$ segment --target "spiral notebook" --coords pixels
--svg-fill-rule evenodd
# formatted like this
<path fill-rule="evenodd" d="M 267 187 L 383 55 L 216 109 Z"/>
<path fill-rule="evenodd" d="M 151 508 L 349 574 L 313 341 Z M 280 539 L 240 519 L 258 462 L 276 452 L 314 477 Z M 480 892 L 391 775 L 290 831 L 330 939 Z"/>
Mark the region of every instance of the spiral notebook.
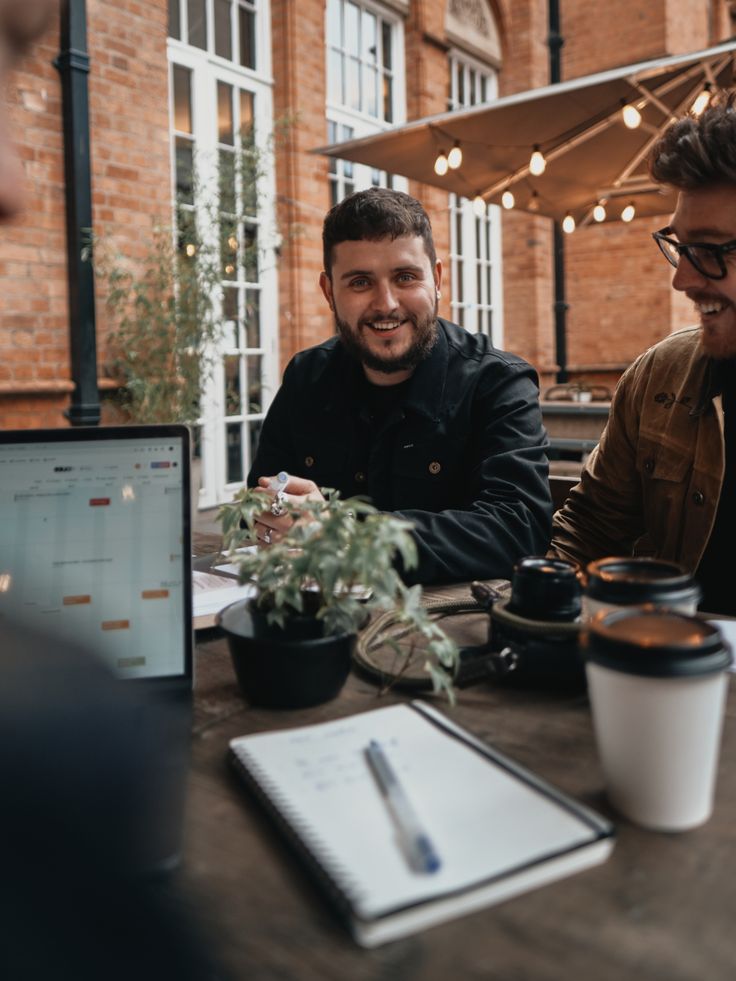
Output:
<path fill-rule="evenodd" d="M 613 828 L 608 821 L 556 790 L 423 703 L 412 702 L 306 727 L 249 735 L 230 741 L 231 759 L 248 786 L 307 867 L 359 944 L 372 947 L 492 904 L 604 861 L 613 847 Z M 373 739 L 381 742 L 413 808 L 441 858 L 440 868 L 432 874 L 414 871 L 407 860 L 393 816 L 371 770 L 365 750 Z"/>

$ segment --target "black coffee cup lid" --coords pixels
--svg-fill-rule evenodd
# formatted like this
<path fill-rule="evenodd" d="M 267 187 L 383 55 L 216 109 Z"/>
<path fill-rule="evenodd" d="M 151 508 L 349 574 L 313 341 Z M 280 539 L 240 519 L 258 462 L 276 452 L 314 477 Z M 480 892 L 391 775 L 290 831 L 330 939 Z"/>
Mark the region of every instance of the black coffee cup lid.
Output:
<path fill-rule="evenodd" d="M 652 608 L 637 608 L 629 610 L 616 610 L 597 614 L 590 623 L 584 643 L 584 653 L 587 661 L 625 673 L 656 677 L 697 676 L 720 672 L 728 668 L 732 660 L 730 649 L 715 626 L 703 620 L 672 611 L 665 611 Z"/>
<path fill-rule="evenodd" d="M 579 567 L 566 560 L 541 556 L 528 556 L 519 560 L 514 567 L 512 577 L 512 589 L 508 607 L 512 613 L 532 619 L 562 621 L 572 620 L 580 615 L 582 602 L 582 589 L 579 578 Z"/>
<path fill-rule="evenodd" d="M 691 577 L 677 563 L 645 557 L 608 557 L 591 562 L 586 569 L 587 577 L 586 594 L 589 598 L 615 605 L 626 605 L 650 603 L 667 603 L 698 602 L 701 597 L 701 590 Z"/>

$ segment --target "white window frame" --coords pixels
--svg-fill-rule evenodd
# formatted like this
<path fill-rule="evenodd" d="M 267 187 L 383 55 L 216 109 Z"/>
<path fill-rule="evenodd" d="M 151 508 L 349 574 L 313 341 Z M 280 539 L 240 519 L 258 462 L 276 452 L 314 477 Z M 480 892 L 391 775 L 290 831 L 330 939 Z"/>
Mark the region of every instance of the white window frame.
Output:
<path fill-rule="evenodd" d="M 455 195 L 449 195 L 451 298 L 452 319 L 469 331 L 487 333 L 496 347 L 503 347 L 503 303 L 501 209 L 495 205 L 488 206 L 485 217 L 479 217 L 474 213 L 472 200 Z M 492 64 L 486 64 L 454 48 L 448 55 L 451 91 L 447 106 L 450 111 L 479 104 L 481 80 L 485 79 L 486 102 L 497 96 L 497 72 Z M 475 73 L 476 91 L 472 100 L 465 85 L 465 102 L 459 102 L 458 83 L 458 71 L 462 71 L 466 80 L 471 72 Z"/>
<path fill-rule="evenodd" d="M 404 47 L 404 25 L 402 17 L 392 8 L 366 0 L 353 0 L 355 6 L 368 11 L 391 25 L 393 50 L 392 121 L 389 122 L 331 99 L 327 88 L 326 117 L 328 125 L 327 137 L 329 141 L 329 124 L 333 124 L 341 135 L 347 129 L 352 131 L 352 138 L 358 138 L 382 132 L 406 120 L 406 97 Z M 330 178 L 332 200 L 339 201 L 349 192 L 362 190 L 371 186 L 389 186 L 405 191 L 408 182 L 403 178 L 394 177 L 369 166 L 337 159 L 331 167 Z M 328 40 L 328 8 L 326 3 L 325 8 L 325 71 L 327 80 L 330 46 Z"/>
<path fill-rule="evenodd" d="M 227 480 L 227 423 L 242 423 L 243 481 L 247 476 L 251 463 L 249 432 L 252 424 L 257 425 L 264 417 L 278 387 L 278 294 L 276 241 L 269 241 L 266 231 L 263 253 L 259 258 L 260 312 L 260 348 L 236 348 L 225 332 L 213 355 L 214 369 L 205 386 L 202 402 L 202 414 L 198 422 L 201 428 L 202 478 L 198 504 L 200 508 L 212 507 L 230 498 L 243 482 Z M 258 0 L 256 20 L 256 70 L 248 69 L 214 54 L 213 7 L 211 2 L 207 4 L 208 45 L 212 50 L 206 51 L 173 38 L 168 39 L 169 65 L 178 64 L 192 71 L 192 116 L 198 179 L 203 188 L 217 187 L 217 118 L 216 97 L 218 81 L 253 92 L 255 97 L 255 130 L 257 143 L 265 153 L 268 139 L 273 129 L 273 105 L 271 69 L 270 6 L 267 0 Z M 226 416 L 224 358 L 240 354 L 244 359 L 249 354 L 261 357 L 262 404 L 260 412 L 250 414 L 246 403 L 238 416 Z M 259 214 L 262 229 L 275 228 L 275 206 L 276 194 L 274 168 L 266 168 L 259 185 Z M 173 88 L 170 84 L 172 212 L 176 194 L 173 128 Z M 186 36 L 186 2 L 182 6 L 182 36 Z M 245 402 L 248 393 L 241 384 L 241 396 Z"/>

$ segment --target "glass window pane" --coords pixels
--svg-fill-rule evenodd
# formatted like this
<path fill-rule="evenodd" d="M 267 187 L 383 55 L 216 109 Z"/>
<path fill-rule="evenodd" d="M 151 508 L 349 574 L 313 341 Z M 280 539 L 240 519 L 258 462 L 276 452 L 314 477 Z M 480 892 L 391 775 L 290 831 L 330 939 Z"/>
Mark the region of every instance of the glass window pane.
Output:
<path fill-rule="evenodd" d="M 186 255 L 190 258 L 196 254 L 197 232 L 195 212 L 191 208 L 181 207 L 177 209 L 176 217 L 177 233 L 177 248 L 180 254 Z"/>
<path fill-rule="evenodd" d="M 239 11 L 239 28 L 240 62 L 241 66 L 253 69 L 256 69 L 255 30 L 255 13 L 240 6 Z"/>
<path fill-rule="evenodd" d="M 233 90 L 232 86 L 218 81 L 217 86 L 218 135 L 219 142 L 229 145 L 234 145 L 234 133 L 233 110 L 232 96 Z"/>
<path fill-rule="evenodd" d="M 391 76 L 385 76 L 383 82 L 383 119 L 388 122 L 393 122 L 393 84 Z"/>
<path fill-rule="evenodd" d="M 391 25 L 384 21 L 381 26 L 382 36 L 382 49 L 383 65 L 386 70 L 391 70 L 393 62 L 392 57 L 392 36 Z"/>
<path fill-rule="evenodd" d="M 173 69 L 174 103 L 174 129 L 183 133 L 192 133 L 191 88 L 191 70 L 174 63 Z"/>
<path fill-rule="evenodd" d="M 242 435 L 243 423 L 232 423 L 226 425 L 227 469 L 227 483 L 243 482 L 244 477 L 243 463 L 242 456 L 243 446 Z"/>
<path fill-rule="evenodd" d="M 347 60 L 346 97 L 346 105 L 353 109 L 360 109 L 360 89 L 359 72 L 360 68 L 358 60 L 351 58 Z"/>
<path fill-rule="evenodd" d="M 460 107 L 466 105 L 465 82 L 465 70 L 461 67 L 458 72 L 457 99 L 457 103 Z"/>
<path fill-rule="evenodd" d="M 247 357 L 247 409 L 248 413 L 259 413 L 263 411 L 262 382 L 262 357 L 257 355 L 252 355 Z"/>
<path fill-rule="evenodd" d="M 215 0 L 214 7 L 215 51 L 220 57 L 232 60 L 231 2 L 231 0 Z"/>
<path fill-rule="evenodd" d="M 365 70 L 365 103 L 364 108 L 367 113 L 374 117 L 378 116 L 378 94 L 377 90 L 378 82 L 378 71 L 368 66 Z"/>
<path fill-rule="evenodd" d="M 173 38 L 181 40 L 181 30 L 180 15 L 179 0 L 168 0 L 168 35 Z"/>
<path fill-rule="evenodd" d="M 219 205 L 221 211 L 231 213 L 236 212 L 235 156 L 233 151 L 220 149 L 218 153 Z"/>
<path fill-rule="evenodd" d="M 249 452 L 250 450 L 249 462 L 254 460 L 257 450 L 258 443 L 262 427 L 262 421 L 254 421 L 256 420 L 250 422 L 248 426 L 249 432 Z"/>
<path fill-rule="evenodd" d="M 340 0 L 328 0 L 327 7 L 327 41 L 328 45 L 335 47 L 340 46 L 341 32 L 340 28 L 341 14 L 341 7 Z"/>
<path fill-rule="evenodd" d="M 343 75 L 342 71 L 343 59 L 342 55 L 338 52 L 331 49 L 328 54 L 327 69 L 327 94 L 328 100 L 339 103 L 342 103 L 344 99 L 343 90 Z"/>
<path fill-rule="evenodd" d="M 240 369 L 241 359 L 240 355 L 232 355 L 224 357 L 224 389 L 225 415 L 230 416 L 242 414 L 242 399 L 240 375 Z"/>
<path fill-rule="evenodd" d="M 362 56 L 364 60 L 370 63 L 377 63 L 378 59 L 378 44 L 377 19 L 375 15 L 363 9 L 362 14 L 362 33 L 361 37 L 362 51 Z"/>
<path fill-rule="evenodd" d="M 249 224 L 243 224 L 243 260 L 244 276 L 246 281 L 254 283 L 258 281 L 258 229 L 257 225 Z"/>
<path fill-rule="evenodd" d="M 222 275 L 224 279 L 235 280 L 236 274 L 238 244 L 236 226 L 234 220 L 223 218 L 220 223 Z"/>
<path fill-rule="evenodd" d="M 250 91 L 239 89 L 240 113 L 240 134 L 243 142 L 250 144 L 254 136 L 254 104 L 255 98 L 254 94 Z"/>
<path fill-rule="evenodd" d="M 193 142 L 182 137 L 175 137 L 175 175 L 177 200 L 181 203 L 194 204 L 194 178 L 193 155 Z"/>
<path fill-rule="evenodd" d="M 350 2 L 346 4 L 345 11 L 344 46 L 348 53 L 358 55 L 359 51 L 359 44 L 360 10 L 355 4 Z"/>
<path fill-rule="evenodd" d="M 234 348 L 240 348 L 238 316 L 238 296 L 239 292 L 236 287 L 227 287 L 223 289 L 222 306 L 222 315 L 228 329 L 225 335 L 225 342 Z"/>
<path fill-rule="evenodd" d="M 260 315 L 260 292 L 257 290 L 249 290 L 246 294 L 246 308 L 245 312 L 246 322 L 246 346 L 249 348 L 261 348 Z"/>
<path fill-rule="evenodd" d="M 188 8 L 188 12 L 189 44 L 207 51 L 206 14 L 206 0 L 187 0 Z"/>

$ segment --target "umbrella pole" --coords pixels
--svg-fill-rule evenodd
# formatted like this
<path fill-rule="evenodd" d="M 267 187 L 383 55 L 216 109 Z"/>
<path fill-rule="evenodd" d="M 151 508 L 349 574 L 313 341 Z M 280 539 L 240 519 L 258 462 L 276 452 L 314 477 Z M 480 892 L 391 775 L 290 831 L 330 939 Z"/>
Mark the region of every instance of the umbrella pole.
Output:
<path fill-rule="evenodd" d="M 555 220 L 553 231 L 554 310 L 555 348 L 555 358 L 557 366 L 556 383 L 561 384 L 568 382 L 567 355 L 566 318 L 568 307 L 565 288 L 565 248 L 564 235 L 560 223 Z M 564 38 L 560 32 L 560 9 L 559 0 L 548 0 L 548 44 L 550 55 L 550 83 L 555 84 L 561 82 L 561 49 L 564 44 Z"/>

